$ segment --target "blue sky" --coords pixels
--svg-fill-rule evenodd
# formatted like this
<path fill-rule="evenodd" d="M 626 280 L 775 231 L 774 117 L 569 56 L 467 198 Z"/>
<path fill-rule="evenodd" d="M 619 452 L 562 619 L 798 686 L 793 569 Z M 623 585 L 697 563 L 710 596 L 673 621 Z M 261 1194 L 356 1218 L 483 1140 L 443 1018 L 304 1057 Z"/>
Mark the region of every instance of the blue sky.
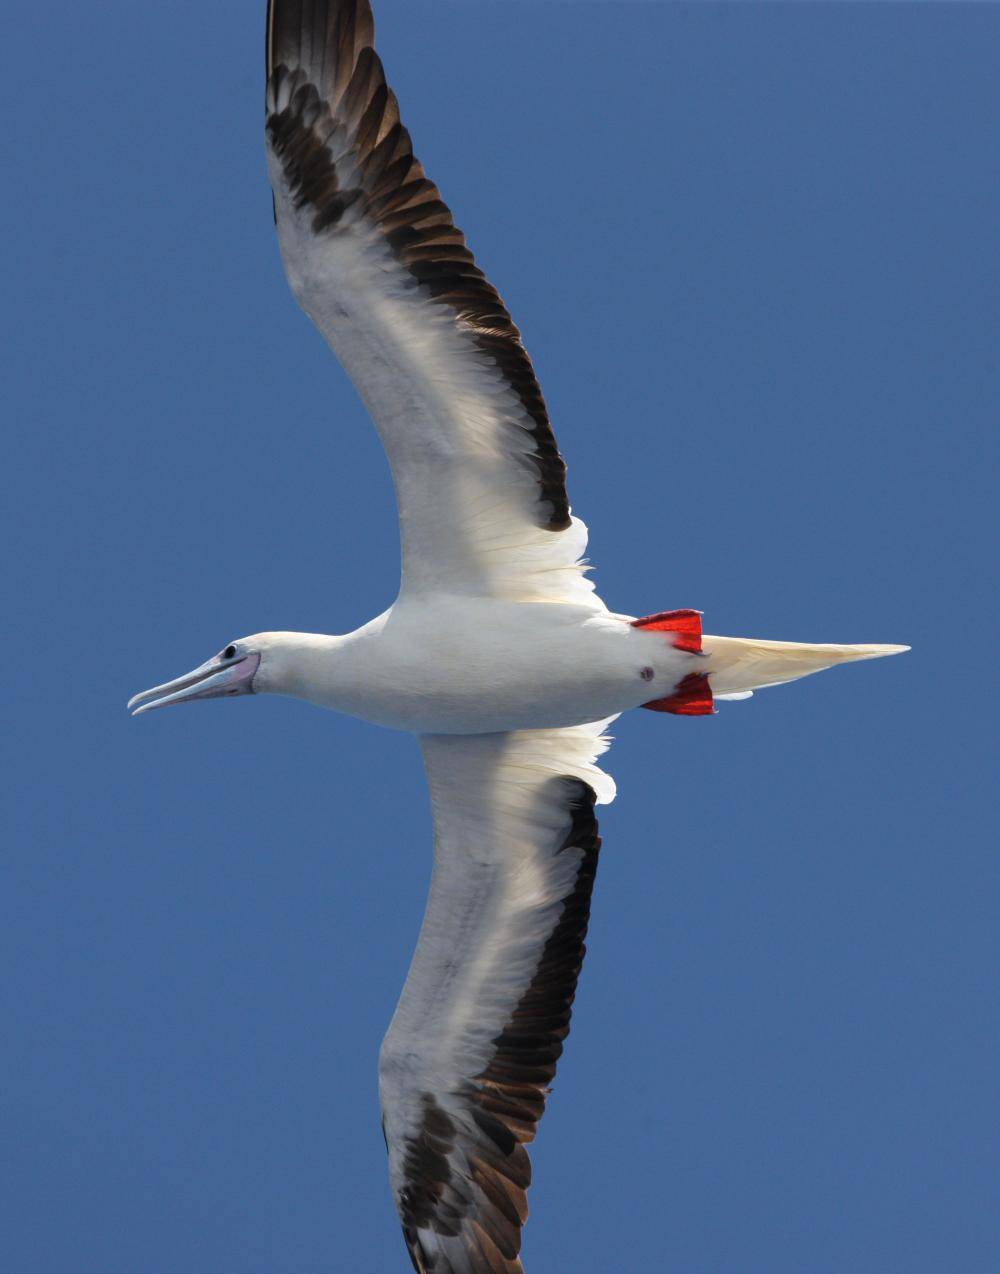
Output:
<path fill-rule="evenodd" d="M 995 507 L 1000 292 L 995 6 L 382 3 L 379 43 L 421 156 L 522 328 L 544 386 L 607 602 L 630 613 L 697 605 L 708 631 L 792 639 L 912 642 L 908 657 L 836 671 L 693 721 L 640 712 L 620 721 L 608 764 L 620 791 L 601 819 L 605 843 L 573 1032 L 538 1143 L 525 1252 L 530 1274 L 926 1274 L 991 1272 L 1000 1240 L 996 1138 L 998 883 L 993 677 L 997 634 Z M 7 496 L 5 777 L 12 795 L 0 897 L 3 1268 L 17 1274 L 381 1274 L 407 1268 L 385 1179 L 374 1064 L 417 934 L 429 867 L 430 816 L 414 741 L 290 701 L 247 699 L 128 719 L 127 695 L 192 667 L 233 637 L 273 627 L 346 632 L 392 602 L 399 560 L 385 459 L 349 385 L 286 291 L 274 238 L 261 139 L 263 3 L 53 4 L 9 17 L 3 49 L 8 190 L 4 204 Z"/>

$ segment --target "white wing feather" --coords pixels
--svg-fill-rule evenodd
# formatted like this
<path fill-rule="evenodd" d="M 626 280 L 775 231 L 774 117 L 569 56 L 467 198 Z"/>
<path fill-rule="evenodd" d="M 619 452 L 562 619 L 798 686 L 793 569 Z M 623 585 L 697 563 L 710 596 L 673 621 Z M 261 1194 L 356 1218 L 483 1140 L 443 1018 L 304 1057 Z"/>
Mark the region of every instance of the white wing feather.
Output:
<path fill-rule="evenodd" d="M 592 805 L 613 799 L 615 785 L 593 762 L 608 744 L 601 723 L 569 729 L 465 737 L 425 736 L 422 741 L 435 816 L 435 864 L 426 914 L 408 978 L 381 1052 L 380 1084 L 391 1179 L 407 1241 L 419 1269 L 451 1271 L 516 1271 L 530 1169 L 523 1144 L 533 1137 L 565 1035 L 580 965 L 599 840 Z"/>
<path fill-rule="evenodd" d="M 387 452 L 397 493 L 401 527 L 404 593 L 466 593 L 515 601 L 560 601 L 604 609 L 584 575 L 585 525 L 569 514 L 562 463 L 530 361 L 502 301 L 477 266 L 439 193 L 418 164 L 372 43 L 373 31 L 367 0 L 304 0 L 273 5 L 269 38 L 268 154 L 279 240 L 291 289 L 336 353 L 369 410 Z"/>

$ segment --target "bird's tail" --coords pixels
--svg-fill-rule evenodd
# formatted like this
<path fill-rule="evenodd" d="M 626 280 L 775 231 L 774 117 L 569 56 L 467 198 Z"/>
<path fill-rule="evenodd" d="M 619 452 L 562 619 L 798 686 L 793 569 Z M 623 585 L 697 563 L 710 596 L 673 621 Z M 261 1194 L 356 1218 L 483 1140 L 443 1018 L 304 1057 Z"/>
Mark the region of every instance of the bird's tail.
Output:
<path fill-rule="evenodd" d="M 632 626 L 663 635 L 677 649 L 703 658 L 674 688 L 671 694 L 641 705 L 652 710 L 683 715 L 704 715 L 712 712 L 715 700 L 749 698 L 756 689 L 786 683 L 841 663 L 882 657 L 907 651 L 910 647 L 903 645 L 862 644 L 815 644 L 702 635 L 700 611 L 678 610 L 655 614 L 631 621 Z"/>
<path fill-rule="evenodd" d="M 702 650 L 706 656 L 705 667 L 715 699 L 746 698 L 758 688 L 782 684 L 842 663 L 878 658 L 908 651 L 909 646 L 884 644 L 814 644 L 703 635 Z"/>

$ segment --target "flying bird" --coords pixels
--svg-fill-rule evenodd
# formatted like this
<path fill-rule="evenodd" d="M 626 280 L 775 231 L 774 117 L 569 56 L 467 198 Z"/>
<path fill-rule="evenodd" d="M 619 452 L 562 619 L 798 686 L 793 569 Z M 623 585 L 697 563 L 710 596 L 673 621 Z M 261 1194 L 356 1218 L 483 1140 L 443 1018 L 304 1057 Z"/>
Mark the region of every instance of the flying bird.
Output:
<path fill-rule="evenodd" d="M 634 707 L 683 716 L 711 715 L 714 705 L 839 664 L 906 651 L 899 645 L 818 645 L 703 635 L 698 611 L 684 609 L 637 617 L 609 612 L 585 572 L 586 525 L 571 513 L 563 461 L 530 359 L 501 297 L 481 271 L 437 188 L 417 159 L 378 55 L 369 0 L 271 0 L 267 21 L 266 146 L 280 249 L 292 292 L 344 365 L 373 419 L 390 461 L 402 532 L 402 581 L 392 608 L 349 635 L 267 632 L 235 640 L 189 674 L 139 694 L 128 705 L 136 713 L 195 700 L 254 693 L 289 695 L 419 736 L 436 826 L 433 875 L 418 946 L 379 1058 L 380 1095 L 391 1185 L 413 1267 L 428 1274 L 517 1274 L 530 1175 L 528 1154 L 569 1029 L 600 846 L 594 806 L 613 800 L 614 783 L 597 765 L 611 720 Z"/>

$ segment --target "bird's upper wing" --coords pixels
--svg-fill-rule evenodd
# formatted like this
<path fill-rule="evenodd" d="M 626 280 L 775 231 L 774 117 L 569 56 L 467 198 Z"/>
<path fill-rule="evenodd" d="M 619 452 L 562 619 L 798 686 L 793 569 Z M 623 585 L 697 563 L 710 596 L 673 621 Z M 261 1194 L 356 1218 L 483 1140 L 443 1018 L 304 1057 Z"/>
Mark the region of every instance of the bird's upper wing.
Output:
<path fill-rule="evenodd" d="M 374 419 L 391 464 L 400 512 L 404 591 L 449 591 L 519 600 L 567 601 L 603 609 L 579 562 L 586 545 L 586 527 L 569 513 L 564 469 L 532 365 L 504 303 L 475 262 L 436 186 L 424 175 L 373 46 L 373 25 L 369 0 L 271 0 L 268 18 L 266 132 L 277 227 L 287 274 L 294 294 L 334 349 Z"/>
<path fill-rule="evenodd" d="M 478 736 L 425 736 L 422 740 L 435 820 L 435 861 L 426 913 L 410 971 L 380 1056 L 380 1088 L 391 1181 L 410 1255 L 417 1270 L 435 1274 L 517 1274 L 530 1166 L 524 1145 L 533 1138 L 566 1036 L 581 963 L 600 841 L 593 806 L 613 799 L 614 784 L 593 762 L 606 745 L 602 722 L 587 726 Z"/>

